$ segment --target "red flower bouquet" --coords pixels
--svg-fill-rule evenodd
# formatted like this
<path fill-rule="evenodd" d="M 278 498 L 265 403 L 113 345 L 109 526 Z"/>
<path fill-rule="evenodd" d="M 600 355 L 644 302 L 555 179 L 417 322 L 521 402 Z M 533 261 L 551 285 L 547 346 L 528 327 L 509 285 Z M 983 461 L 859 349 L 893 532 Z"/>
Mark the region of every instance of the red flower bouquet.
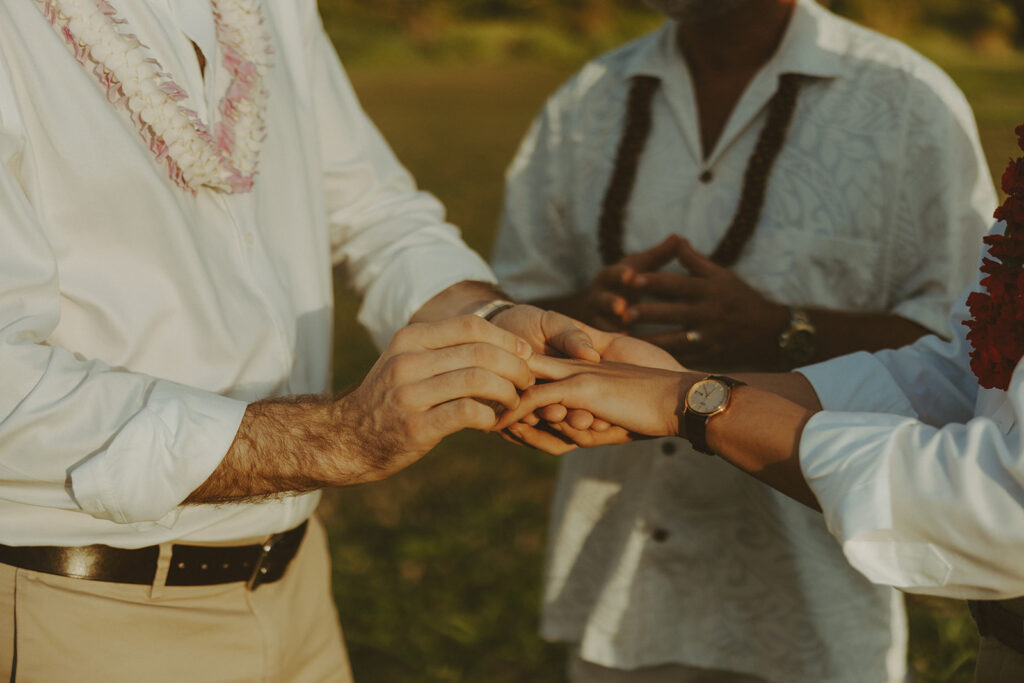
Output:
<path fill-rule="evenodd" d="M 971 355 L 971 367 L 982 387 L 1007 390 L 1014 369 L 1024 354 L 1024 157 L 1010 162 L 1002 178 L 1002 189 L 1008 195 L 1006 201 L 994 213 L 995 218 L 1007 224 L 1003 235 L 988 235 L 983 241 L 988 245 L 988 255 L 983 260 L 981 271 L 986 275 L 980 284 L 988 291 L 970 293 L 967 302 L 973 319 L 963 322 L 970 330 L 966 336 L 973 348 Z M 1024 124 L 1016 129 L 1019 147 L 1024 151 Z"/>

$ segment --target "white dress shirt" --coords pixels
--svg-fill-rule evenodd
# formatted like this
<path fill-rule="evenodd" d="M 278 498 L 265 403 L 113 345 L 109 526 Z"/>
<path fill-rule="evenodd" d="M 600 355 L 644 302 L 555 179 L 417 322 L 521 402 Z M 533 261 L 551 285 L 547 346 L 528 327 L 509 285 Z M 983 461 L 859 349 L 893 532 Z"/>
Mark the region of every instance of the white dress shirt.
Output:
<path fill-rule="evenodd" d="M 702 154 L 696 106 L 686 66 L 677 49 L 674 24 L 589 64 L 550 99 L 528 133 L 508 173 L 505 210 L 493 262 L 503 286 L 515 296 L 533 299 L 565 295 L 585 288 L 601 267 L 596 238 L 599 212 L 621 135 L 630 76 L 646 73 L 662 80 L 652 105 L 653 123 L 625 220 L 624 251 L 643 251 L 673 232 L 683 234 L 702 252 L 711 253 L 733 217 L 747 163 L 781 73 L 806 74 L 787 140 L 771 173 L 762 219 L 734 272 L 779 303 L 858 311 L 890 311 L 946 335 L 949 309 L 971 278 L 996 199 L 971 112 L 961 93 L 939 69 L 906 47 L 834 16 L 810 0 L 800 0 L 776 56 L 752 80 L 707 159 Z M 542 622 L 543 636 L 579 643 L 583 659 L 608 667 L 627 669 L 673 662 L 750 673 L 778 683 L 900 680 L 905 668 L 905 619 L 898 593 L 871 584 L 849 566 L 819 515 L 676 440 L 657 440 L 569 454 L 563 458 L 554 506 Z"/>
<path fill-rule="evenodd" d="M 1018 428 L 1024 415 L 1024 368 L 1018 363 L 1008 390 L 981 389 L 969 365 L 971 348 L 962 322 L 970 317 L 965 295 L 951 316 L 955 336 L 948 342 L 930 336 L 902 349 L 874 354 L 859 353 L 800 370 L 813 384 L 827 412 L 816 414 L 806 425 L 800 448 L 802 470 L 821 504 L 829 528 L 839 541 L 850 563 L 872 581 L 913 592 L 968 599 L 1007 599 L 1024 595 L 1024 449 Z"/>
<path fill-rule="evenodd" d="M 461 279 L 493 280 L 487 265 L 464 245 L 435 198 L 420 192 L 361 109 L 321 25 L 315 0 L 266 0 L 264 21 L 274 49 L 263 150 L 254 191 L 231 196 L 200 188 L 196 196 L 175 186 L 122 112 L 114 109 L 91 73 L 78 64 L 33 1 L 0 2 L 0 543 L 25 544 L 142 546 L 169 540 L 212 541 L 259 535 L 289 528 L 304 520 L 318 503 L 316 493 L 256 504 L 179 507 L 188 494 L 214 470 L 231 444 L 247 403 L 269 396 L 326 392 L 330 387 L 332 339 L 332 263 L 345 267 L 349 282 L 364 298 L 360 318 L 381 346 L 431 296 Z M 208 122 L 229 80 L 212 29 L 211 5 L 197 0 L 114 0 L 116 10 L 191 98 L 185 103 Z M 190 40 L 200 46 L 208 60 L 205 84 Z"/>

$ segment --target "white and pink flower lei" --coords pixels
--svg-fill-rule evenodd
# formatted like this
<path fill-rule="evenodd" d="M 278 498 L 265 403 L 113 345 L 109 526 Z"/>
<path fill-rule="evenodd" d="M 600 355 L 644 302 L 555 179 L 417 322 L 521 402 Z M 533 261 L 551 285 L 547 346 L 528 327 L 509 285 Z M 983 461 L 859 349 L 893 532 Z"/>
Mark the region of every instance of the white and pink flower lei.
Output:
<path fill-rule="evenodd" d="M 124 109 L 157 159 L 166 162 L 171 180 L 194 193 L 203 186 L 227 193 L 242 193 L 251 190 L 257 169 L 260 148 L 265 135 L 264 116 L 267 94 L 264 81 L 272 51 L 263 23 L 260 0 L 211 0 L 223 63 L 233 79 L 219 105 L 220 118 L 212 129 L 200 120 L 196 112 L 181 105 L 189 97 L 129 29 L 108 0 L 36 0 L 47 18 L 81 64 L 91 69 L 113 104 Z"/>

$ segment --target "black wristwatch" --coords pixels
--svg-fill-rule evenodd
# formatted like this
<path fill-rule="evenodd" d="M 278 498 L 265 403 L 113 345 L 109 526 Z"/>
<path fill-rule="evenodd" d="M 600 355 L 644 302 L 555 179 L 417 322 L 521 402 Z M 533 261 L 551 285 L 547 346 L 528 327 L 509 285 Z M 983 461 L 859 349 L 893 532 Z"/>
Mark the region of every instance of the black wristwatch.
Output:
<path fill-rule="evenodd" d="M 745 383 L 726 376 L 712 375 L 694 383 L 687 392 L 685 397 L 683 417 L 686 437 L 691 443 L 694 449 L 705 454 L 714 455 L 706 442 L 706 427 L 711 418 L 725 411 L 729 405 L 733 387 L 746 385 Z"/>

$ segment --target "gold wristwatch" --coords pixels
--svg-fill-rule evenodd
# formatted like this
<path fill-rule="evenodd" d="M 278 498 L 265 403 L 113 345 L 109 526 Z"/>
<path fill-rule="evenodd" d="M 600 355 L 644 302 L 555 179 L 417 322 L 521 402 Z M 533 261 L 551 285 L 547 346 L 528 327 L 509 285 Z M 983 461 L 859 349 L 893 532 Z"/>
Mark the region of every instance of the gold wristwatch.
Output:
<path fill-rule="evenodd" d="M 800 308 L 790 308 L 790 326 L 779 336 L 779 346 L 786 361 L 794 367 L 805 365 L 814 359 L 816 351 L 816 329 L 812 323 L 806 311 Z"/>
<path fill-rule="evenodd" d="M 705 454 L 714 455 L 706 442 L 706 427 L 711 418 L 725 411 L 728 407 L 733 387 L 746 385 L 745 383 L 726 376 L 712 375 L 694 383 L 687 392 L 685 397 L 683 418 L 686 438 L 690 441 L 694 449 Z"/>

